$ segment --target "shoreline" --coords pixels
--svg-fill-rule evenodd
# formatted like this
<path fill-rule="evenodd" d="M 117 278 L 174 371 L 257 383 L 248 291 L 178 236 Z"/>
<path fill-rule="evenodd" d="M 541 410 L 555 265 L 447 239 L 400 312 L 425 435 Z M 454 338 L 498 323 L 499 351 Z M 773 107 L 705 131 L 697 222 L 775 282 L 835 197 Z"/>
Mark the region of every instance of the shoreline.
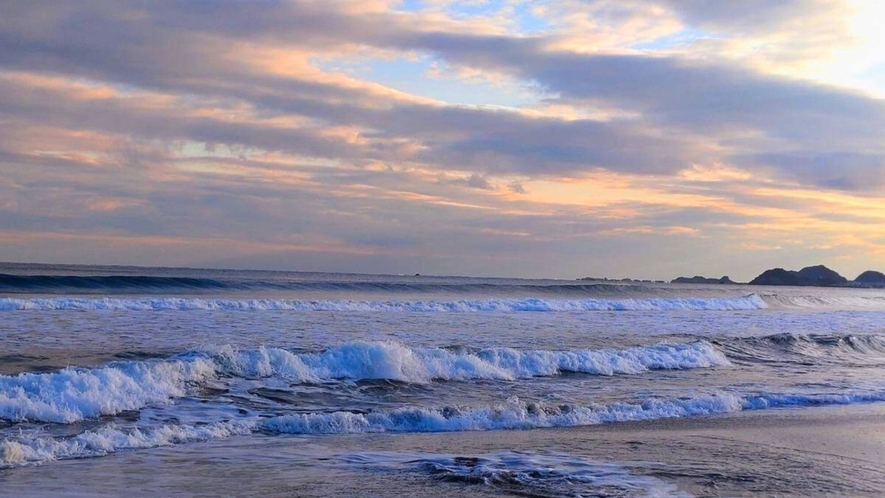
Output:
<path fill-rule="evenodd" d="M 651 477 L 676 485 L 680 491 L 699 497 L 764 495 L 795 496 L 877 496 L 885 481 L 885 402 L 842 406 L 738 412 L 729 415 L 619 423 L 569 428 L 444 433 L 362 434 L 327 436 L 240 436 L 204 442 L 124 452 L 103 457 L 57 461 L 42 465 L 0 471 L 5 490 L 15 496 L 43 496 L 64 491 L 69 496 L 151 496 L 175 494 L 182 496 L 398 496 L 410 493 L 417 496 L 474 496 L 499 492 L 484 485 L 445 482 L 415 471 L 382 472 L 368 464 L 341 463 L 347 456 L 381 454 L 479 456 L 505 452 L 564 456 L 625 467 L 632 475 Z"/>

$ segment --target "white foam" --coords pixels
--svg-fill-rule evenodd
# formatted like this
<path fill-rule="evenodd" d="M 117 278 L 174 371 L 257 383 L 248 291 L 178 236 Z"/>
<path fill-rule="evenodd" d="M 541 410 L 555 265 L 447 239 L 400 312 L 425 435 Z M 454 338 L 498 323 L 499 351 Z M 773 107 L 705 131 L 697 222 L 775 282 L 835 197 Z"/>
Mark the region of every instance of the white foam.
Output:
<path fill-rule="evenodd" d="M 438 348 L 410 348 L 395 342 L 363 342 L 357 341 L 334 347 L 320 353 L 297 354 L 274 348 L 263 348 L 257 351 L 238 352 L 228 347 L 216 351 L 213 356 L 227 374 L 249 377 L 282 377 L 290 381 L 309 382 L 333 379 L 386 379 L 414 383 L 425 383 L 434 380 L 458 380 L 481 379 L 513 380 L 519 378 L 558 375 L 565 371 L 602 375 L 635 374 L 660 369 L 688 369 L 730 365 L 729 360 L 717 349 L 705 341 L 688 344 L 662 344 L 624 349 L 557 351 L 533 350 L 523 351 L 507 348 L 491 348 L 472 353 L 460 353 Z"/>
<path fill-rule="evenodd" d="M 744 397 L 722 392 L 688 398 L 670 399 L 651 398 L 639 403 L 620 403 L 583 406 L 561 405 L 557 406 L 525 401 L 513 396 L 504 404 L 491 407 L 467 408 L 448 407 L 444 408 L 405 408 L 396 410 L 365 413 L 337 412 L 286 415 L 263 420 L 258 427 L 265 431 L 275 433 L 302 434 L 332 434 L 398 432 L 447 432 L 526 429 L 583 426 L 609 423 L 693 417 L 729 413 L 744 410 L 759 410 L 773 408 L 865 403 L 885 400 L 885 393 L 858 393 L 835 395 L 797 394 L 761 394 Z"/>
<path fill-rule="evenodd" d="M 748 396 L 741 400 L 742 408 L 746 410 L 753 410 L 773 408 L 818 406 L 837 405 L 844 405 L 885 401 L 885 392 L 850 392 L 839 394 L 808 394 L 786 393 L 770 393 Z"/>
<path fill-rule="evenodd" d="M 764 294 L 760 298 L 768 305 L 775 308 L 798 309 L 844 310 L 885 310 L 885 296 L 878 296 L 810 295 Z"/>
<path fill-rule="evenodd" d="M 262 429 L 271 432 L 297 434 L 326 434 L 392 432 L 439 432 L 525 429 L 595 425 L 604 423 L 686 417 L 739 411 L 742 407 L 742 400 L 734 395 L 722 393 L 694 398 L 669 400 L 651 399 L 639 404 L 619 403 L 608 405 L 574 406 L 569 405 L 551 406 L 523 401 L 514 396 L 500 406 L 463 409 L 449 407 L 441 409 L 423 408 L 406 408 L 384 412 L 358 413 L 344 412 L 285 415 L 264 420 L 260 425 Z"/>
<path fill-rule="evenodd" d="M 25 299 L 15 298 L 0 298 L 0 310 L 11 311 L 31 310 L 36 311 L 63 310 L 90 311 L 98 310 L 109 311 L 119 310 L 130 311 L 178 311 L 201 310 L 238 311 L 301 311 L 420 312 L 538 312 L 615 311 L 667 311 L 686 310 L 709 311 L 755 310 L 767 307 L 765 301 L 756 294 L 734 298 L 680 298 L 553 300 L 533 298 L 443 301 L 379 301 L 323 300 L 318 301 L 265 299 L 249 300 L 171 298 L 82 298 L 66 297 Z"/>
<path fill-rule="evenodd" d="M 111 424 L 70 437 L 29 436 L 22 435 L 0 441 L 0 468 L 24 465 L 62 459 L 102 456 L 122 450 L 141 449 L 249 434 L 257 430 L 266 433 L 303 434 L 340 434 L 402 432 L 440 432 L 506 430 L 584 426 L 610 423 L 692 417 L 785 407 L 821 406 L 885 401 L 885 392 L 829 394 L 767 393 L 744 397 L 729 393 L 717 393 L 674 399 L 651 398 L 637 403 L 592 404 L 587 406 L 555 405 L 524 401 L 514 396 L 498 406 L 465 408 L 422 408 L 414 407 L 366 413 L 341 412 L 296 414 L 260 419 L 254 418 L 211 422 L 204 425 L 164 425 L 159 427 L 123 429 Z"/>
<path fill-rule="evenodd" d="M 565 371 L 586 373 L 599 375 L 634 374 L 663 369 L 685 369 L 726 366 L 731 364 L 722 352 L 706 342 L 696 342 L 689 344 L 662 344 L 617 350 L 612 349 L 568 351 L 522 351 L 505 348 L 494 348 L 481 351 L 476 356 L 497 368 L 511 373 L 516 377 L 544 376 L 557 375 Z"/>
<path fill-rule="evenodd" d="M 691 496 L 681 492 L 673 485 L 653 477 L 632 474 L 622 465 L 610 462 L 604 463 L 589 461 L 575 455 L 555 454 L 540 454 L 506 451 L 497 453 L 474 456 L 443 455 L 417 452 L 364 452 L 340 456 L 341 460 L 350 465 L 397 472 L 408 471 L 425 473 L 449 481 L 499 488 L 507 494 L 525 494 L 531 496 L 611 496 L 643 498 L 684 497 Z"/>
<path fill-rule="evenodd" d="M 56 460 L 102 456 L 124 450 L 142 449 L 207 440 L 251 433 L 255 420 L 241 420 L 218 422 L 198 426 L 176 425 L 166 425 L 155 428 L 142 430 L 137 428 L 127 430 L 121 429 L 112 423 L 93 431 L 86 431 L 70 438 L 36 437 L 23 436 L 13 440 L 0 441 L 0 468 L 40 463 Z"/>
<path fill-rule="evenodd" d="M 67 368 L 56 372 L 39 374 L 25 373 L 14 376 L 0 376 L 0 418 L 17 421 L 28 420 L 62 423 L 69 423 L 100 416 L 117 414 L 123 411 L 139 409 L 149 404 L 161 404 L 185 395 L 185 389 L 189 383 L 203 382 L 215 375 L 216 370 L 213 362 L 200 359 L 188 361 L 121 362 L 95 369 Z"/>
<path fill-rule="evenodd" d="M 298 354 L 276 348 L 240 351 L 228 346 L 181 355 L 173 359 L 136 362 L 118 362 L 94 369 L 68 368 L 52 373 L 0 376 L 0 418 L 17 421 L 23 420 L 68 423 L 169 402 L 187 395 L 188 386 L 204 383 L 220 376 L 251 378 L 281 378 L 289 382 L 312 383 L 337 379 L 385 379 L 413 383 L 426 383 L 436 380 L 459 380 L 482 379 L 511 380 L 528 377 L 557 375 L 566 370 L 601 375 L 642 373 L 654 369 L 685 369 L 730 365 L 720 350 L 705 342 L 686 344 L 663 344 L 617 350 L 525 351 L 503 348 L 486 349 L 475 353 L 459 353 L 437 348 L 410 348 L 393 342 L 352 342 L 331 348 L 323 352 Z"/>

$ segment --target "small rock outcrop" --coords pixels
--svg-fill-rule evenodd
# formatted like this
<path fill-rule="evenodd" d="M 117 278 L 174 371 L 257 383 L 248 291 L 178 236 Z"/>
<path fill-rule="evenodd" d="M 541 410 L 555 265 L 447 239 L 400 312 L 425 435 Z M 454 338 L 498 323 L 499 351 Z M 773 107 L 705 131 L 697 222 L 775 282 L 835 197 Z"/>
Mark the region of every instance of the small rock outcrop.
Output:
<path fill-rule="evenodd" d="M 702 284 L 735 284 L 728 276 L 724 276 L 718 279 L 714 278 L 709 278 L 701 276 L 696 276 L 692 277 L 679 277 L 671 281 L 671 283 L 675 283 Z"/>
<path fill-rule="evenodd" d="M 778 268 L 767 270 L 750 282 L 751 285 L 794 286 L 842 286 L 848 284 L 848 280 L 836 272 L 822 265 L 806 267 L 798 271 L 790 270 L 786 270 L 782 268 Z"/>

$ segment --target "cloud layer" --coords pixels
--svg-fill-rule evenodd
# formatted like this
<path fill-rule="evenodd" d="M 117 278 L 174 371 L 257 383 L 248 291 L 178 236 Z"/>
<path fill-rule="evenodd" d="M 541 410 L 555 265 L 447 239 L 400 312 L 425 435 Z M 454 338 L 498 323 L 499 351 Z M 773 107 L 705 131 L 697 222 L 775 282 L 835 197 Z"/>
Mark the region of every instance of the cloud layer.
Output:
<path fill-rule="evenodd" d="M 173 264 L 380 272 L 463 273 L 569 277 L 603 273 L 667 278 L 694 270 L 745 277 L 768 265 L 828 262 L 849 272 L 884 263 L 885 103 L 868 77 L 879 67 L 859 20 L 876 13 L 876 3 L 796 1 L 728 3 L 651 1 L 531 2 L 334 2 L 269 0 L 256 2 L 29 2 L 10 4 L 0 23 L 0 227 L 4 259 L 99 263 Z M 838 61 L 848 53 L 867 65 L 846 70 Z"/>

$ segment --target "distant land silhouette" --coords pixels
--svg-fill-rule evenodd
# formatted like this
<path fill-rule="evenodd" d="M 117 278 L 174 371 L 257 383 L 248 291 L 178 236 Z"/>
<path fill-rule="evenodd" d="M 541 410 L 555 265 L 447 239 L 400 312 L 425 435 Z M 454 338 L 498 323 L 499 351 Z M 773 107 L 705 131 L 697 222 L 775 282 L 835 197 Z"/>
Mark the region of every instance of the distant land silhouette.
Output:
<path fill-rule="evenodd" d="M 800 286 L 840 286 L 849 283 L 848 279 L 823 265 L 818 265 L 804 268 L 798 271 L 786 270 L 782 268 L 778 268 L 767 270 L 750 282 L 751 285 L 777 285 Z"/>
<path fill-rule="evenodd" d="M 680 283 L 703 284 L 735 284 L 727 275 L 717 279 L 715 278 L 708 278 L 701 276 L 695 276 L 693 277 L 679 277 L 671 281 L 671 283 Z"/>
<path fill-rule="evenodd" d="M 862 273 L 856 278 L 851 281 L 833 270 L 823 265 L 816 265 L 803 268 L 797 271 L 780 268 L 769 269 L 750 281 L 748 285 L 785 286 L 851 287 L 864 287 L 885 288 L 885 274 L 879 271 L 869 270 Z M 671 281 L 671 283 L 684 284 L 737 284 L 726 276 L 719 278 L 709 278 L 700 276 L 692 277 L 679 277 Z"/>
<path fill-rule="evenodd" d="M 862 273 L 856 278 L 853 282 L 875 286 L 885 286 L 885 275 L 881 272 L 869 270 Z"/>

